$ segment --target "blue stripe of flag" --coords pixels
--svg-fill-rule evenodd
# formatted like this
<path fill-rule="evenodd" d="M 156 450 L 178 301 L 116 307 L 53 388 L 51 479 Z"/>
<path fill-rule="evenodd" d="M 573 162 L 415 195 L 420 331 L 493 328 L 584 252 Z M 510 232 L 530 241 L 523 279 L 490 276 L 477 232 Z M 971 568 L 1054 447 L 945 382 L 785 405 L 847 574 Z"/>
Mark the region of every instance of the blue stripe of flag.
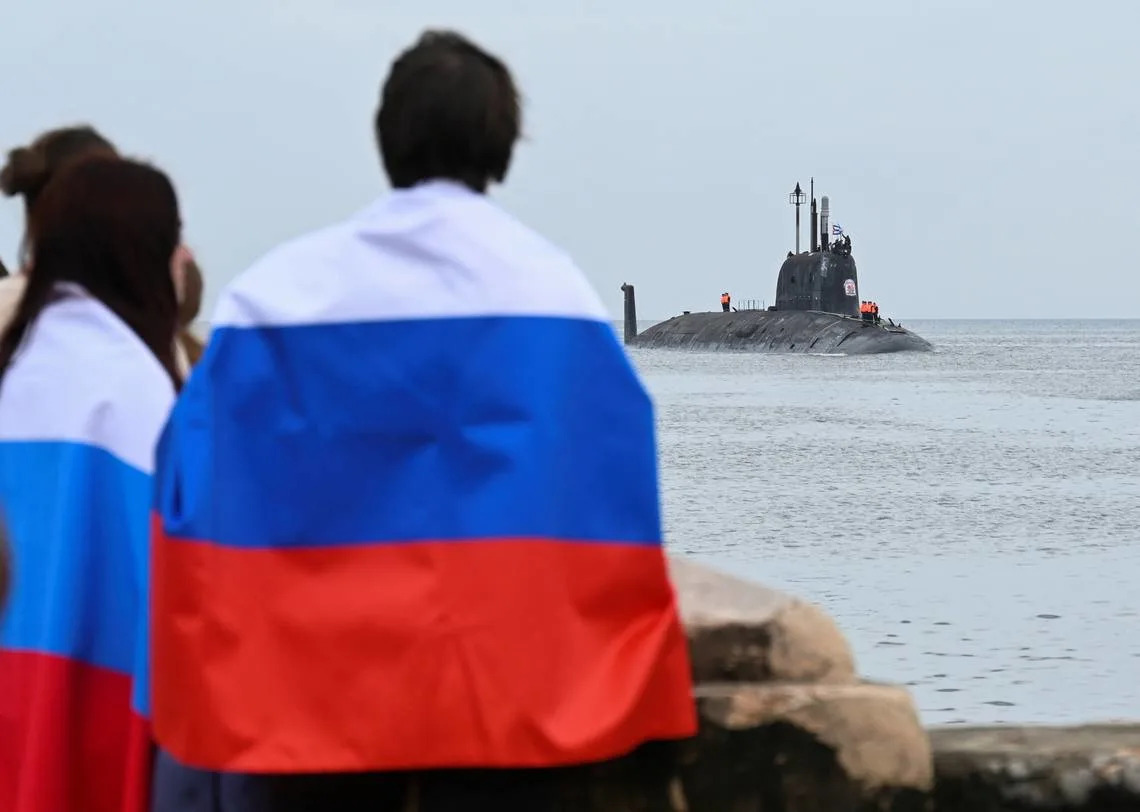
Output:
<path fill-rule="evenodd" d="M 157 473 L 159 506 L 168 535 L 248 548 L 304 547 L 337 544 L 522 537 L 659 545 L 661 537 L 652 405 L 608 323 L 552 317 L 484 317 L 251 328 L 219 328 L 184 391 L 161 443 Z"/>
<path fill-rule="evenodd" d="M 0 442 L 0 502 L 11 539 L 14 574 L 12 594 L 0 625 L 0 643 L 4 648 L 44 653 L 129 675 L 145 660 L 145 603 L 143 592 L 149 557 L 148 507 L 152 500 L 151 477 L 102 449 L 74 442 Z"/>

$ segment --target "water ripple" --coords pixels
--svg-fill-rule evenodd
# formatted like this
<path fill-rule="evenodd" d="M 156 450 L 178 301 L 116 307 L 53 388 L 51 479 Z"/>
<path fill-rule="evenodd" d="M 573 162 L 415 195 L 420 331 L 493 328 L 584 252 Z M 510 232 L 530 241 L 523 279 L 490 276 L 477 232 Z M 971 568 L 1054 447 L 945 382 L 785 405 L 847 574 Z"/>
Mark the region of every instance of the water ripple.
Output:
<path fill-rule="evenodd" d="M 937 344 L 938 352 L 864 357 L 777 356 L 633 350 L 657 407 L 664 511 L 670 546 L 813 599 L 830 610 L 853 642 L 863 674 L 911 685 L 926 722 L 1070 722 L 1140 714 L 1134 594 L 1140 568 L 1140 321 L 1068 322 L 931 322 L 908 325 Z"/>

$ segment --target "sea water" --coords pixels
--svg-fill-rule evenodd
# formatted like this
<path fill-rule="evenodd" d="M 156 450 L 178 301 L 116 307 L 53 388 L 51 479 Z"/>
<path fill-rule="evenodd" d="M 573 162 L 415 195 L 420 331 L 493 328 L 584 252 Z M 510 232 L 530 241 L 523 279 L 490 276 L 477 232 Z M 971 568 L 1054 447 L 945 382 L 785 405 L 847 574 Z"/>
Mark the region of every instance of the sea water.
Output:
<path fill-rule="evenodd" d="M 656 402 L 667 540 L 670 548 L 819 603 L 849 636 L 862 676 L 910 685 L 926 723 L 1071 722 L 1140 717 L 1140 321 L 931 321 L 906 324 L 936 345 L 935 352 L 846 357 L 640 350 L 630 352 Z"/>

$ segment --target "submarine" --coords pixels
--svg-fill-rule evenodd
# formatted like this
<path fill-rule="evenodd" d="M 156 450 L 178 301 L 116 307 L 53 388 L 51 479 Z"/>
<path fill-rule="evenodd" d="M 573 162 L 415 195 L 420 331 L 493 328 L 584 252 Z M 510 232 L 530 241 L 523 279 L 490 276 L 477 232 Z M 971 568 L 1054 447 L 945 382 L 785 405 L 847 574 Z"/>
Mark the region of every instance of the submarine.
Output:
<path fill-rule="evenodd" d="M 778 273 L 775 304 L 766 308 L 757 307 L 706 312 L 686 312 L 638 332 L 634 286 L 624 282 L 624 343 L 636 347 L 705 350 L 857 355 L 934 349 L 928 340 L 890 320 L 860 314 L 859 279 L 849 236 L 829 241 L 830 200 L 822 195 L 818 209 L 811 180 L 811 238 L 809 251 L 800 252 L 800 207 L 806 200 L 798 182 L 788 201 L 796 207 L 796 251 L 789 251 Z M 833 232 L 838 236 L 842 231 L 836 226 Z"/>

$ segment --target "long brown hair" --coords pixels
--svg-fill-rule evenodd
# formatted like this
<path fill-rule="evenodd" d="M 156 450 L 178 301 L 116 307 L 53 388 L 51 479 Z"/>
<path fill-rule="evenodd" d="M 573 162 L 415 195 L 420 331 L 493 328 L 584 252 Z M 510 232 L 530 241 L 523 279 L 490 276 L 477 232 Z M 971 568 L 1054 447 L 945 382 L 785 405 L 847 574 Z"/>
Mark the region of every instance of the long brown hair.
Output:
<path fill-rule="evenodd" d="M 31 212 L 29 235 L 34 264 L 15 314 L 0 339 L 0 379 L 7 370 L 30 327 L 54 299 L 56 283 L 75 282 L 108 307 L 133 330 L 164 367 L 177 390 L 181 383 L 174 356 L 174 338 L 179 310 L 170 269 L 170 260 L 179 242 L 181 227 L 176 193 L 166 174 L 145 164 L 124 159 L 88 158 L 64 169 L 44 187 Z"/>

